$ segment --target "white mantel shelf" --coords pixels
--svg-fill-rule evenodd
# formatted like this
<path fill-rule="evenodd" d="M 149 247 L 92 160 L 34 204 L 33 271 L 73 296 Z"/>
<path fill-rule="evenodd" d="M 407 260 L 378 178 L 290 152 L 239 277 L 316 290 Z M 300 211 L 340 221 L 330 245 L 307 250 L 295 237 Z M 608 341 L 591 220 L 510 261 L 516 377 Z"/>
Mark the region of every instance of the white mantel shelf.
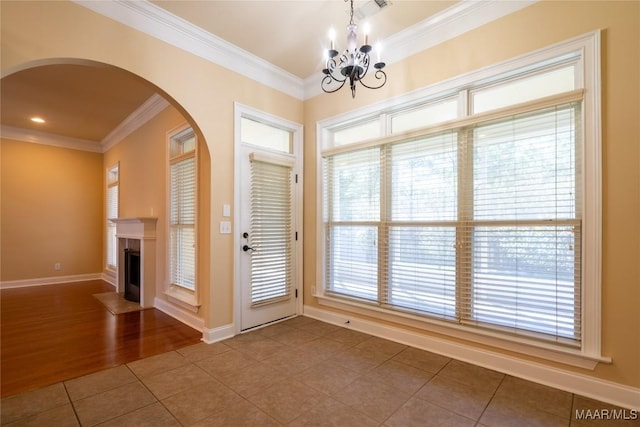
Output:
<path fill-rule="evenodd" d="M 155 276 L 156 250 L 156 224 L 158 218 L 153 217 L 111 218 L 110 220 L 116 224 L 116 235 L 118 243 L 117 292 L 124 292 L 124 267 L 124 250 L 132 245 L 139 248 L 140 252 L 140 305 L 144 308 L 153 307 L 156 283 Z"/>
<path fill-rule="evenodd" d="M 158 218 L 154 217 L 132 217 L 130 218 L 115 218 L 109 220 L 116 224 L 116 237 L 121 238 L 154 239 L 156 238 L 156 225 Z"/>

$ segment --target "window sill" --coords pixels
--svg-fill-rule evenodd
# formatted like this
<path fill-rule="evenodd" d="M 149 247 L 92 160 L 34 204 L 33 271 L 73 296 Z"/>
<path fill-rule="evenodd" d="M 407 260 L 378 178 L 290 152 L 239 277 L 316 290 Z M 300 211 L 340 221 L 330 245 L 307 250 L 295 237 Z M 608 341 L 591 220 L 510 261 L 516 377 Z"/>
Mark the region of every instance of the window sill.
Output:
<path fill-rule="evenodd" d="M 513 337 L 487 330 L 471 330 L 463 325 L 451 324 L 447 322 L 379 308 L 355 301 L 351 301 L 320 294 L 313 295 L 321 305 L 363 315 L 409 327 L 444 335 L 449 337 L 517 353 L 584 369 L 594 370 L 598 363 L 611 363 L 611 358 L 588 354 L 579 349 L 556 345 L 522 337 Z M 389 329 L 397 329 L 395 326 Z"/>
<path fill-rule="evenodd" d="M 197 313 L 201 305 L 198 303 L 197 296 L 195 293 L 181 288 L 177 286 L 170 286 L 170 288 L 164 293 L 167 297 L 170 302 L 192 312 Z"/>

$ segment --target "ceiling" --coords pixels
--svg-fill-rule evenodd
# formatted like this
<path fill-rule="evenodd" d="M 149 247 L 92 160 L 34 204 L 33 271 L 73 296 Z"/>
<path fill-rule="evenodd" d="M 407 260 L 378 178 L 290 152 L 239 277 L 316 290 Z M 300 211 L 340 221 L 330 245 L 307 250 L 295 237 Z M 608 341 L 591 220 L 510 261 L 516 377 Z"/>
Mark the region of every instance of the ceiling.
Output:
<path fill-rule="evenodd" d="M 72 65 L 49 65 L 17 72 L 2 79 L 0 87 L 1 104 L 0 125 L 97 142 L 101 141 L 155 92 L 155 88 L 125 71 L 111 67 L 98 67 L 76 64 Z M 347 41 L 345 27 L 349 20 L 349 4 L 341 0 L 288 0 L 224 1 L 156 0 L 151 3 L 183 20 L 231 43 L 302 79 L 322 70 L 322 51 L 328 47 L 328 30 L 333 27 L 336 32 L 336 47 L 343 50 Z M 374 0 L 355 0 L 354 4 L 356 24 L 359 16 L 368 15 L 361 21 L 370 24 L 370 44 L 383 40 L 452 6 L 456 1 L 387 0 L 389 4 L 380 10 Z M 34 116 L 40 116 L 47 121 L 41 125 L 30 120 Z"/>

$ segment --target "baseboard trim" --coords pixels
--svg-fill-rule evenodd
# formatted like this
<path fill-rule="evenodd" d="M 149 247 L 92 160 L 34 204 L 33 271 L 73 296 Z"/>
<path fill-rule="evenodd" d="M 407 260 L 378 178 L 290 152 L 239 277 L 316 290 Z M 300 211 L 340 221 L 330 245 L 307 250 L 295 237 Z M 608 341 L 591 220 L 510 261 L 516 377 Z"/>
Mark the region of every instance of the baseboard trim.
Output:
<path fill-rule="evenodd" d="M 154 300 L 154 308 L 159 310 L 181 322 L 199 331 L 204 331 L 204 321 L 202 318 L 198 317 L 191 313 L 188 313 L 175 306 L 166 301 L 156 297 Z"/>
<path fill-rule="evenodd" d="M 101 273 L 101 279 L 106 282 L 113 286 L 115 289 L 116 292 L 117 290 L 117 283 L 115 275 L 116 273 L 110 270 L 106 270 Z"/>
<path fill-rule="evenodd" d="M 344 324 L 344 316 L 324 309 L 304 305 L 304 315 L 319 320 L 397 342 L 470 363 L 520 378 L 528 380 L 625 408 L 640 410 L 640 389 L 525 360 L 515 357 L 435 337 L 424 335 L 399 328 L 366 320 L 350 317 L 348 326 Z"/>
<path fill-rule="evenodd" d="M 208 344 L 210 344 L 230 338 L 231 338 L 235 335 L 234 328 L 234 324 L 230 324 L 211 329 L 204 329 L 203 337 L 203 341 Z"/>
<path fill-rule="evenodd" d="M 60 276 L 40 278 L 29 279 L 9 281 L 0 281 L 0 289 L 4 289 L 17 288 L 58 284 L 65 283 L 87 281 L 92 280 L 103 279 L 102 273 L 90 273 L 92 274 L 87 274 L 64 276 Z"/>

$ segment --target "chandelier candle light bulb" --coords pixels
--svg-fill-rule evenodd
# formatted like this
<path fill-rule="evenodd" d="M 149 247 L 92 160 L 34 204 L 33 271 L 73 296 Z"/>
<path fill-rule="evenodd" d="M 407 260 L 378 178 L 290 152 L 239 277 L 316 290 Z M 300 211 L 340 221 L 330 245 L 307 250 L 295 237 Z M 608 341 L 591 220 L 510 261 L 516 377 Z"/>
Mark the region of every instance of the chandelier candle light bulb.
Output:
<path fill-rule="evenodd" d="M 386 74 L 382 70 L 386 64 L 380 61 L 380 49 L 377 48 L 378 62 L 374 64 L 375 71 L 374 76 L 378 81 L 378 85 L 361 81 L 369 72 L 371 46 L 368 44 L 370 28 L 368 24 L 364 24 L 364 44 L 358 49 L 357 44 L 357 33 L 358 25 L 353 22 L 353 0 L 345 0 L 350 2 L 350 21 L 347 27 L 347 47 L 341 55 L 335 48 L 335 32 L 332 27 L 329 32 L 330 47 L 326 55 L 326 68 L 322 70 L 324 75 L 321 81 L 321 87 L 325 93 L 333 93 L 343 87 L 348 79 L 352 97 L 355 98 L 356 81 L 368 89 L 378 89 L 386 83 Z"/>

